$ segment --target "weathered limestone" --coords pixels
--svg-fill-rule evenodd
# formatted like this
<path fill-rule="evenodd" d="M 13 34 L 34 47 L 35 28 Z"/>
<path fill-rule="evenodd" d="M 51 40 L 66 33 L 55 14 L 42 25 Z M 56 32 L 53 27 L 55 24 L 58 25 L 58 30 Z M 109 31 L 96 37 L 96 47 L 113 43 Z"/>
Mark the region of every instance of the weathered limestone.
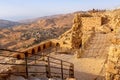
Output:
<path fill-rule="evenodd" d="M 85 16 L 89 14 L 76 14 L 73 21 L 73 25 L 72 28 L 60 36 L 59 39 L 60 47 L 61 47 L 65 49 L 65 48 L 70 49 L 74 49 L 75 51 L 75 56 L 78 58 L 82 56 L 82 53 L 86 47 L 88 43 L 94 35 L 95 29 L 96 31 L 95 27 L 97 27 L 101 26 L 102 20 L 101 22 L 101 17 L 97 17 Z"/>
<path fill-rule="evenodd" d="M 59 39 L 60 47 L 72 49 L 80 49 L 82 45 L 83 46 L 87 44 L 86 43 L 91 39 L 88 38 L 92 38 L 89 36 L 93 35 L 93 34 L 97 29 L 97 28 L 101 27 L 102 23 L 102 17 L 98 16 L 94 16 L 89 14 L 83 14 L 77 13 L 77 15 L 76 13 L 73 21 L 73 25 L 72 28 L 60 36 Z M 111 30 L 107 28 L 105 30 L 108 32 Z"/>
<path fill-rule="evenodd" d="M 14 65 L 5 65 L 7 66 L 4 65 L 0 65 L 0 66 L 2 69 L 1 68 L 0 73 L 8 73 L 10 74 L 0 74 L 0 77 L 5 77 L 9 75 L 11 74 L 9 73 L 11 73 L 14 72 L 12 73 L 17 72 L 25 72 L 25 66 L 21 65 L 18 66 Z M 14 58 L 6 58 L 3 60 L 5 61 L 1 63 L 10 63 L 13 64 L 11 63 L 18 64 L 24 64 L 25 63 L 24 60 L 17 60 Z M 21 75 L 25 76 L 25 74 L 23 73 L 17 73 L 17 75 Z"/>
<path fill-rule="evenodd" d="M 60 47 L 66 48 L 70 48 L 69 49 L 73 47 L 71 47 L 71 43 L 70 40 L 71 42 L 72 29 L 69 30 L 63 34 L 57 39 L 59 39 Z"/>
<path fill-rule="evenodd" d="M 59 37 L 60 43 L 60 47 L 62 47 L 72 49 L 70 48 L 75 49 L 81 48 L 80 47 L 82 44 L 82 36 L 83 34 L 81 30 L 82 30 L 81 27 L 82 29 L 81 18 L 79 14 L 76 14 L 73 21 L 73 25 L 71 29 L 63 34 Z"/>
<path fill-rule="evenodd" d="M 114 47 L 113 45 L 111 49 L 110 47 L 109 57 L 108 55 L 108 61 L 106 65 L 106 80 L 120 80 L 120 78 L 119 69 L 118 69 L 120 66 L 119 64 L 118 66 L 119 56 L 120 58 L 119 54 L 120 55 L 119 51 L 120 47 L 119 45 L 116 46 L 115 44 Z M 116 76 L 117 76 L 117 77 L 116 78 Z"/>
<path fill-rule="evenodd" d="M 102 18 L 100 17 L 81 17 L 82 25 L 84 27 L 82 27 L 84 31 L 87 31 L 92 30 L 93 26 L 94 27 L 96 31 L 98 27 L 99 28 L 101 26 L 102 22 Z"/>
<path fill-rule="evenodd" d="M 81 47 L 82 47 L 82 36 L 83 34 L 81 30 L 82 28 L 82 26 L 81 21 L 82 23 L 81 18 L 79 14 L 76 14 L 74 19 L 74 23 L 72 29 L 72 33 L 71 40 L 72 46 L 71 44 L 72 48 L 77 49 Z"/>
<path fill-rule="evenodd" d="M 116 23 L 115 26 L 116 26 L 114 30 L 114 36 L 112 40 L 111 41 L 112 45 L 110 47 L 108 55 L 108 60 L 106 64 L 106 80 L 120 80 L 120 34 L 119 36 L 120 32 L 119 33 L 120 28 L 118 27 L 119 25 L 120 27 L 119 22 L 118 20 L 117 22 L 114 23 Z M 115 21 L 117 20 L 116 18 Z"/>
<path fill-rule="evenodd" d="M 120 43 L 119 45 L 120 41 L 120 37 L 119 39 L 117 35 L 116 38 L 115 36 L 113 41 L 112 39 L 112 45 L 110 47 L 108 55 L 108 60 L 106 64 L 106 80 L 120 80 L 120 71 L 119 73 L 120 69 Z"/>

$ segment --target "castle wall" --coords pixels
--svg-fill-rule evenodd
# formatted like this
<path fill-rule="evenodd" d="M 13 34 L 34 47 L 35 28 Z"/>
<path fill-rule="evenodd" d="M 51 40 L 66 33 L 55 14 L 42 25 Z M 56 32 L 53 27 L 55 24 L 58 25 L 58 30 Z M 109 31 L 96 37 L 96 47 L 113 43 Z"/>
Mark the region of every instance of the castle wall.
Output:
<path fill-rule="evenodd" d="M 102 23 L 102 18 L 100 17 L 81 17 L 82 24 L 83 28 L 83 30 L 87 30 L 87 31 L 92 29 L 94 27 L 100 27 Z"/>
<path fill-rule="evenodd" d="M 89 16 L 91 17 L 87 16 L 77 14 L 79 15 L 77 16 L 75 16 L 74 19 L 73 25 L 71 29 L 63 34 L 63 35 L 60 36 L 60 42 L 61 40 L 60 45 L 60 46 L 66 48 L 80 48 L 81 40 L 82 42 L 82 47 L 84 44 L 84 47 L 93 35 L 95 31 L 96 30 L 98 30 L 96 29 L 102 25 L 102 17 L 93 17 Z M 92 32 L 92 34 L 89 33 Z"/>
<path fill-rule="evenodd" d="M 42 51 L 51 47 L 55 47 L 60 46 L 60 45 L 57 39 L 55 40 L 56 39 L 52 39 L 50 40 L 41 42 L 41 43 L 33 46 L 24 50 L 25 51 L 21 51 L 24 53 L 16 53 L 11 56 L 13 56 L 19 58 L 25 58 L 24 52 L 25 53 L 28 55 L 28 57 L 33 55 L 31 54 L 37 54 L 37 53 Z"/>
<path fill-rule="evenodd" d="M 120 53 L 120 45 L 118 44 L 112 44 L 110 47 L 108 55 L 108 60 L 106 64 L 106 80 L 120 80 L 120 73 L 119 75 L 120 69 L 120 55 L 119 57 Z"/>

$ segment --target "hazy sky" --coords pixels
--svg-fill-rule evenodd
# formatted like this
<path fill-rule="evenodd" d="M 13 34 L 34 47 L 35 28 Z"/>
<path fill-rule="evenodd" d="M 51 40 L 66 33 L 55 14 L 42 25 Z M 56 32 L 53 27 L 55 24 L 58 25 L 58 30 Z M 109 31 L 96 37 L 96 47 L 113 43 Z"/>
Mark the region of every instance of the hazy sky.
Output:
<path fill-rule="evenodd" d="M 44 16 L 57 14 L 66 13 L 77 11 L 84 10 L 92 9 L 93 8 L 103 9 L 107 8 L 106 9 L 118 7 L 120 6 L 120 0 L 0 0 L 0 19 L 4 19 L 11 20 L 15 21 L 25 19 L 34 18 Z"/>

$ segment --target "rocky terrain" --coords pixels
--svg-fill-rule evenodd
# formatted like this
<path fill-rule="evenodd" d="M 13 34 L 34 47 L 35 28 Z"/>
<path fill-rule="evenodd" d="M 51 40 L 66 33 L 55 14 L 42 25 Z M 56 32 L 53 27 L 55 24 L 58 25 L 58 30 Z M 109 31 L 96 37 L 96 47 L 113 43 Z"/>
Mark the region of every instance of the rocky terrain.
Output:
<path fill-rule="evenodd" d="M 59 28 L 54 27 L 50 28 L 46 28 L 48 29 L 40 28 L 35 28 L 24 30 L 25 29 L 21 30 L 15 30 L 11 28 L 12 29 L 2 29 L 0 33 L 0 48 L 6 48 L 14 50 L 22 48 L 27 48 L 35 44 L 39 43 L 44 40 L 56 38 L 61 34 L 65 32 L 65 31 L 69 29 L 69 27 Z"/>
<path fill-rule="evenodd" d="M 47 53 L 48 50 L 49 56 L 62 60 L 70 62 L 74 64 L 74 68 L 75 78 L 78 80 L 105 80 L 103 79 L 110 80 L 120 80 L 120 69 L 119 60 L 120 56 L 119 51 L 119 45 L 120 41 L 119 39 L 120 27 L 119 29 L 120 23 L 120 9 L 115 9 L 117 10 L 105 11 L 98 11 L 96 12 L 95 10 L 88 12 L 79 12 L 71 14 L 57 16 L 50 18 L 49 17 L 35 21 L 36 22 L 32 21 L 32 23 L 17 26 L 7 29 L 1 29 L 0 36 L 1 34 L 0 45 L 1 48 L 6 48 L 16 50 L 26 49 L 25 50 L 24 52 L 32 57 L 34 57 L 35 54 L 39 54 L 40 51 L 43 51 L 42 53 Z M 24 54 L 15 54 L 16 56 L 20 58 L 24 58 Z M 49 39 L 54 39 L 54 40 L 50 42 L 46 42 L 45 41 Z M 53 52 L 49 52 L 51 51 L 46 49 L 48 48 L 52 49 Z M 38 44 L 38 43 L 42 42 L 43 40 L 44 42 L 43 44 Z M 56 43 L 53 47 L 53 42 L 57 42 Z M 75 15 L 74 20 L 73 18 L 73 14 L 75 14 Z M 35 71 L 34 68 L 30 69 Z M 16 77 L 17 76 L 12 76 L 12 78 Z M 45 49 L 47 51 L 45 52 L 44 51 Z M 73 20 L 73 24 L 72 22 L 72 18 Z M 38 69 L 41 70 L 43 69 Z"/>
<path fill-rule="evenodd" d="M 79 13 L 84 13 L 86 12 L 79 11 L 77 12 L 66 14 L 62 14 L 58 15 L 48 16 L 32 19 L 22 20 L 18 22 L 13 22 L 13 24 L 11 20 L 11 22 L 6 20 L 0 20 L 0 25 L 3 27 L 10 27 L 8 28 L 4 28 L 0 29 L 1 33 L 0 31 L 0 48 L 5 48 L 15 50 L 27 48 L 35 44 L 39 43 L 44 40 L 56 38 L 58 37 L 66 31 L 71 28 L 72 24 L 72 19 L 73 21 L 74 14 Z M 102 12 L 105 12 L 103 11 L 102 10 L 100 14 L 102 15 Z M 89 11 L 90 15 L 92 11 Z M 19 24 L 21 25 L 18 25 Z"/>
<path fill-rule="evenodd" d="M 4 28 L 7 27 L 5 28 L 12 27 L 17 25 L 21 25 L 19 24 L 21 23 L 12 21 L 6 20 L 4 20 L 0 19 L 0 28 Z"/>
<path fill-rule="evenodd" d="M 59 37 L 59 35 L 60 35 L 66 31 L 71 28 L 73 16 L 74 12 L 73 14 L 59 15 L 58 15 L 47 17 L 39 18 L 35 19 L 34 18 L 32 22 L 29 22 L 32 20 L 28 20 L 27 25 L 25 21 L 21 21 L 22 24 L 17 26 L 14 26 L 10 28 L 2 28 L 0 34 L 0 48 L 5 48 L 15 50 L 26 48 L 27 48 L 35 44 L 39 43 L 44 40 L 51 39 Z"/>

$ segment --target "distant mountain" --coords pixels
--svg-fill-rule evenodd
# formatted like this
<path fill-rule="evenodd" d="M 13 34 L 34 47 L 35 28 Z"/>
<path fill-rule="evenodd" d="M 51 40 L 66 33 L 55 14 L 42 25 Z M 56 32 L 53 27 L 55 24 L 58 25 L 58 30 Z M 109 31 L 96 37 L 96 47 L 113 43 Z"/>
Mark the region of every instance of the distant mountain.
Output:
<path fill-rule="evenodd" d="M 19 25 L 21 25 L 19 24 L 21 23 L 12 21 L 0 19 L 0 28 L 5 28 L 14 26 Z"/>
<path fill-rule="evenodd" d="M 28 24 L 33 23 L 39 20 L 48 19 L 59 15 L 53 15 L 51 16 L 46 16 L 34 18 L 28 19 L 20 20 L 17 22 L 24 24 Z"/>
<path fill-rule="evenodd" d="M 41 20 L 52 19 L 63 17 L 67 15 L 71 15 L 69 14 L 58 14 L 56 15 L 46 16 L 34 18 L 30 19 L 26 19 L 18 21 L 19 23 L 26 24 L 34 23 Z"/>
<path fill-rule="evenodd" d="M 40 17 L 32 19 L 29 19 L 18 21 L 19 23 L 26 24 L 25 26 L 27 26 L 28 24 L 29 28 L 31 27 L 35 27 L 33 28 L 38 27 L 48 27 L 46 28 L 55 27 L 71 27 L 73 18 L 74 17 L 74 13 L 70 13 L 68 14 L 63 14 L 48 16 Z"/>
<path fill-rule="evenodd" d="M 57 21 L 55 20 L 61 20 L 61 22 L 66 22 L 66 19 L 69 23 L 69 20 L 71 24 L 71 19 L 73 19 L 74 15 L 74 14 L 79 13 L 85 13 L 87 11 L 76 11 L 76 12 L 64 14 L 59 14 L 47 16 L 39 17 L 29 19 L 25 19 L 17 21 L 18 22 L 24 24 L 29 24 L 37 22 L 41 20 L 41 21 L 44 20 L 48 20 L 46 21 L 53 20 L 52 22 L 56 21 L 55 22 Z"/>

